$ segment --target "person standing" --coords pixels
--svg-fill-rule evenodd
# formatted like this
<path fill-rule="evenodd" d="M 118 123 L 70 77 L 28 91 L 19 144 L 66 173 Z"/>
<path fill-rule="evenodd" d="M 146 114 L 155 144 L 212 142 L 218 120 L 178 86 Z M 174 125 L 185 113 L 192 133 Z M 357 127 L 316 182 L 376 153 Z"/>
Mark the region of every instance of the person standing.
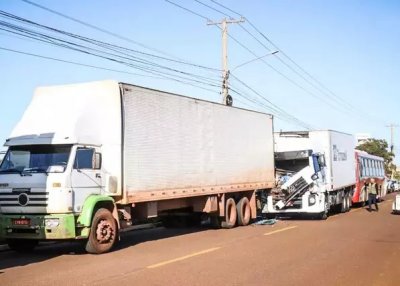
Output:
<path fill-rule="evenodd" d="M 379 210 L 377 202 L 378 187 L 376 183 L 375 184 L 375 179 L 372 178 L 367 186 L 368 196 L 368 211 L 372 211 L 371 205 L 372 203 L 376 205 L 375 206 L 376 211 L 380 211 Z"/>

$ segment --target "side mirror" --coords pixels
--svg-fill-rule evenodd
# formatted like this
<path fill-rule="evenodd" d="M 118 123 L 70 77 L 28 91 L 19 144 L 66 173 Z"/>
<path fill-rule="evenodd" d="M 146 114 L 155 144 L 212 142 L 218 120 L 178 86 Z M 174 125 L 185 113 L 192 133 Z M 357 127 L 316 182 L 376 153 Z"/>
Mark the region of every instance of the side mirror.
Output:
<path fill-rule="evenodd" d="M 101 153 L 94 153 L 93 169 L 101 169 L 102 158 Z"/>
<path fill-rule="evenodd" d="M 312 175 L 311 178 L 311 179 L 315 181 L 316 180 L 319 178 L 317 173 L 316 173 Z"/>

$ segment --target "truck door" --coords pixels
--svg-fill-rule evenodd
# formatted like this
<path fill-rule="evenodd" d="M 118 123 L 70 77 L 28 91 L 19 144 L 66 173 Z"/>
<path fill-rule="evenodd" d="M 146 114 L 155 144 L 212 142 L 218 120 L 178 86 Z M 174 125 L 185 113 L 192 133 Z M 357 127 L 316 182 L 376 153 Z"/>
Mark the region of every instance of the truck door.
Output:
<path fill-rule="evenodd" d="M 74 196 L 74 211 L 80 212 L 87 197 L 93 194 L 100 194 L 103 186 L 102 185 L 101 160 L 101 154 L 99 148 L 95 147 L 77 147 L 76 149 L 75 158 L 72 170 L 71 179 L 71 185 L 73 190 Z"/>
<path fill-rule="evenodd" d="M 313 154 L 312 157 L 313 165 L 315 174 L 318 174 L 318 181 L 322 183 L 325 183 L 325 158 L 323 154 L 322 154 L 316 153 L 318 154 Z"/>

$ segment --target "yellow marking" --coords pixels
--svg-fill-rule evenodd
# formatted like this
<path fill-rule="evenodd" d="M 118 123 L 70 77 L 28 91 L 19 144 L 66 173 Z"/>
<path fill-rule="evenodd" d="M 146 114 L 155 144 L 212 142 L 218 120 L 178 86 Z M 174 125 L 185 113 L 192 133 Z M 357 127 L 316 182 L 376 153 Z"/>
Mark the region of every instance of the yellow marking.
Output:
<path fill-rule="evenodd" d="M 295 228 L 297 228 L 297 226 L 291 226 L 289 227 L 288 227 L 274 231 L 266 233 L 263 234 L 265 235 L 270 235 L 281 232 Z"/>
<path fill-rule="evenodd" d="M 364 209 L 364 207 L 360 207 L 360 208 L 351 209 L 349 212 L 349 213 L 359 211 Z"/>
<path fill-rule="evenodd" d="M 155 264 L 146 267 L 149 269 L 151 269 L 163 266 L 169 264 L 187 259 L 193 257 L 201 255 L 215 251 L 221 248 L 219 247 L 214 247 L 216 248 L 212 248 L 201 251 L 184 256 L 177 258 L 169 260 Z"/>

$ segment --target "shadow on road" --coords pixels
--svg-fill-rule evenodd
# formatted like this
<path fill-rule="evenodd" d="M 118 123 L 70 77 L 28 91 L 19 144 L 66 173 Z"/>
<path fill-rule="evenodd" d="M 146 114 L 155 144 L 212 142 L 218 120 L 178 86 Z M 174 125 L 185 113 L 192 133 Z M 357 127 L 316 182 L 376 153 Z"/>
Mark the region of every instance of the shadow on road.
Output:
<path fill-rule="evenodd" d="M 20 266 L 23 266 L 44 261 L 62 255 L 67 255 L 77 253 L 79 253 L 79 249 L 82 249 L 81 244 L 75 241 L 71 243 L 62 242 L 64 243 L 57 243 L 59 242 L 41 244 L 33 251 L 29 253 L 19 253 L 11 250 L 7 250 L 0 252 L 0 275 L 4 273 L 4 269 Z"/>
<path fill-rule="evenodd" d="M 159 227 L 151 229 L 126 232 L 121 234 L 121 240 L 116 246 L 114 250 L 115 251 L 119 250 L 136 245 L 141 243 L 174 237 L 184 235 L 186 235 L 203 231 L 211 229 L 210 227 L 204 226 L 200 226 L 196 227 L 169 228 Z"/>
<path fill-rule="evenodd" d="M 1 251 L 0 254 L 0 277 L 4 273 L 4 269 L 28 265 L 52 259 L 59 256 L 70 255 L 76 256 L 78 257 L 82 255 L 90 255 L 85 252 L 84 247 L 84 243 L 80 241 L 65 241 L 63 242 L 59 242 L 41 243 L 32 253 L 19 253 L 11 250 Z M 194 233 L 210 229 L 210 227 L 204 226 L 198 226 L 200 227 L 170 228 L 158 227 L 154 228 L 137 230 L 121 233 L 121 240 L 117 243 L 112 252 L 120 251 L 126 248 L 146 242 Z"/>

